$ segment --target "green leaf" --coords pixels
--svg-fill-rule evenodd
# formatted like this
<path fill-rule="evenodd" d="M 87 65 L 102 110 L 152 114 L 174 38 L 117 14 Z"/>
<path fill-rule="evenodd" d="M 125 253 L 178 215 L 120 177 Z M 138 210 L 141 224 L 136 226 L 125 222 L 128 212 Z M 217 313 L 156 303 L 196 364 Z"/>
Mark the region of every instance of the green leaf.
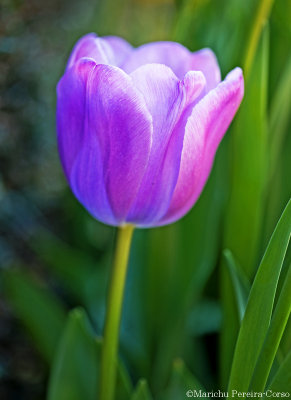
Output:
<path fill-rule="evenodd" d="M 40 231 L 30 242 L 34 250 L 42 261 L 47 265 L 52 273 L 61 283 L 66 290 L 76 299 L 77 303 L 85 307 L 95 324 L 99 327 L 103 325 L 104 312 L 108 273 L 109 269 L 105 267 L 107 261 L 106 257 L 96 261 L 90 254 L 74 248 L 47 231 Z M 109 257 L 109 252 L 105 255 Z"/>
<path fill-rule="evenodd" d="M 289 318 L 291 309 L 291 269 L 289 265 L 289 270 L 280 294 L 271 322 L 270 326 L 268 331 L 259 357 L 256 366 L 251 382 L 250 389 L 258 392 L 264 389 L 279 345 Z"/>
<path fill-rule="evenodd" d="M 245 58 L 244 67 L 246 78 L 248 78 L 248 74 L 251 69 L 255 56 L 258 43 L 260 39 L 261 33 L 270 15 L 274 1 L 275 0 L 264 0 L 262 1 L 258 1 L 258 5 L 249 38 L 246 49 L 246 54 Z"/>
<path fill-rule="evenodd" d="M 183 41 L 189 32 L 190 27 L 193 22 L 193 16 L 199 15 L 200 10 L 203 6 L 204 1 L 198 0 L 194 0 L 182 1 L 180 0 L 179 5 L 181 9 L 180 10 L 176 23 L 175 30 L 174 34 L 175 40 L 180 42 Z"/>
<path fill-rule="evenodd" d="M 200 383 L 187 368 L 184 363 L 182 359 L 176 359 L 173 364 L 173 367 L 169 383 L 165 391 L 159 400 L 175 400 L 185 398 L 186 393 L 189 389 L 193 391 L 195 390 L 199 392 L 200 390 L 205 391 L 203 387 Z"/>
<path fill-rule="evenodd" d="M 269 140 L 270 158 L 269 162 L 268 185 L 269 190 L 264 231 L 264 238 L 266 242 L 275 225 L 283 205 L 290 194 L 290 187 L 288 173 L 290 170 L 290 138 L 288 141 L 288 133 L 290 129 L 291 89 L 291 55 L 283 67 L 277 68 L 271 67 L 280 71 L 276 82 L 279 81 L 275 88 L 274 94 L 270 98 L 271 104 L 269 114 Z M 283 53 L 279 57 L 273 54 L 273 60 L 278 57 L 277 62 L 281 63 L 284 53 L 284 46 L 280 40 L 280 45 L 283 46 Z"/>
<path fill-rule="evenodd" d="M 25 326 L 30 333 L 37 348 L 48 362 L 52 362 L 59 337 L 65 323 L 65 310 L 63 305 L 45 286 L 40 284 L 31 276 L 27 272 L 16 269 L 6 271 L 3 275 L 4 292 L 15 313 Z"/>
<path fill-rule="evenodd" d="M 279 362 L 283 362 L 282 361 L 287 355 L 289 353 L 291 340 L 291 318 L 289 318 L 280 344 L 279 355 L 278 360 L 279 358 Z M 277 355 L 278 356 L 278 352 Z"/>
<path fill-rule="evenodd" d="M 147 230 L 137 229 L 133 237 L 133 242 L 131 247 L 131 251 L 125 289 L 123 304 L 123 309 L 120 330 L 120 347 L 125 358 L 133 371 L 139 371 L 139 376 L 147 377 L 147 370 L 149 358 L 149 352 L 147 345 L 149 341 L 147 334 L 148 327 L 145 315 L 145 298 L 147 295 L 147 289 L 145 283 L 145 277 L 148 271 L 147 256 L 147 248 L 146 243 L 148 234 Z"/>
<path fill-rule="evenodd" d="M 291 350 L 281 365 L 274 377 L 267 389 L 273 392 L 289 392 L 290 395 L 291 370 Z"/>
<path fill-rule="evenodd" d="M 133 390 L 132 382 L 131 381 L 128 373 L 123 364 L 120 360 L 119 360 L 117 368 L 117 372 L 116 391 L 116 395 L 115 393 L 116 400 L 128 400 L 130 397 Z M 100 356 L 98 357 L 101 357 L 101 351 L 102 343 L 101 341 L 100 353 L 99 351 Z"/>
<path fill-rule="evenodd" d="M 97 396 L 97 381 L 99 369 L 98 366 L 98 355 L 96 341 L 88 320 L 83 310 L 76 309 L 70 312 L 64 333 L 61 339 L 53 366 L 49 383 L 48 396 L 48 400 L 96 400 Z"/>
<path fill-rule="evenodd" d="M 219 238 L 220 220 L 222 205 L 222 184 L 220 164 L 216 162 L 214 169 L 202 195 L 189 214 L 182 220 L 169 226 L 150 231 L 150 248 L 148 265 L 147 310 L 149 331 L 148 336 L 154 340 L 153 346 L 157 349 L 151 362 L 152 386 L 155 390 L 161 389 L 165 384 L 171 370 L 174 357 L 183 351 L 182 346 L 186 343 L 185 336 L 187 332 L 185 326 L 189 309 L 193 302 L 197 301 L 208 279 L 216 265 L 219 245 Z M 177 264 L 184 267 L 177 269 Z M 224 157 L 216 161 L 224 161 Z M 162 252 L 161 249 L 169 249 Z"/>
<path fill-rule="evenodd" d="M 272 313 L 274 300 L 281 269 L 291 234 L 291 199 L 287 205 L 280 219 L 272 236 L 257 273 L 253 284 L 251 290 L 245 313 L 239 333 L 234 356 L 229 384 L 229 392 L 233 389 L 241 391 L 247 391 L 257 360 L 268 330 Z"/>
<path fill-rule="evenodd" d="M 284 138 L 284 134 L 287 133 L 286 130 L 287 124 L 290 117 L 291 99 L 291 55 L 288 61 L 282 74 L 281 75 L 280 80 L 275 93 L 273 97 L 270 109 L 269 128 L 270 139 L 271 143 L 270 147 L 271 151 L 271 158 L 270 162 L 271 164 L 270 171 L 271 175 L 276 167 L 283 143 Z"/>
<path fill-rule="evenodd" d="M 152 400 L 152 396 L 149 389 L 147 382 L 145 379 L 141 379 L 138 383 L 136 388 L 133 394 L 132 395 L 131 400 Z"/>
<path fill-rule="evenodd" d="M 268 63 L 269 33 L 267 28 L 263 32 L 256 57 L 245 88 L 245 96 L 234 123 L 231 140 L 232 159 L 231 170 L 231 184 L 229 202 L 225 219 L 225 228 L 223 246 L 231 251 L 237 263 L 242 269 L 248 280 L 252 280 L 259 256 L 260 238 L 262 228 L 265 194 L 267 163 L 268 159 L 266 113 L 268 74 Z M 223 314 L 222 328 L 220 340 L 220 358 L 221 386 L 225 388 L 228 379 L 239 326 L 235 296 L 232 283 L 226 267 L 224 266 L 225 260 L 222 260 L 221 277 L 221 291 Z"/>
<path fill-rule="evenodd" d="M 241 322 L 243 318 L 250 290 L 250 285 L 247 279 L 243 273 L 238 267 L 230 250 L 226 249 L 223 253 L 226 261 L 226 264 L 233 287 L 236 299 L 238 314 Z"/>
<path fill-rule="evenodd" d="M 49 381 L 48 400 L 96 400 L 98 393 L 98 382 L 100 363 L 101 349 L 102 345 L 101 340 L 97 341 L 91 326 L 85 312 L 81 309 L 75 309 L 69 313 L 67 323 L 62 337 L 61 338 Z M 119 395 L 118 400 L 128 400 L 132 390 L 130 382 L 125 370 L 119 364 L 118 371 L 116 393 Z"/>
<path fill-rule="evenodd" d="M 258 255 L 258 247 L 262 222 L 262 212 L 264 201 L 264 195 L 267 173 L 267 163 L 268 159 L 266 113 L 268 74 L 269 40 L 269 30 L 265 27 L 257 55 L 245 89 L 245 96 L 235 123 L 232 139 L 233 152 L 231 193 L 227 213 L 224 246 L 230 250 L 249 279 L 253 277 Z"/>
<path fill-rule="evenodd" d="M 40 258 L 47 264 L 57 277 L 62 280 L 72 293 L 74 293 L 79 300 L 83 300 L 85 296 L 85 291 L 88 284 L 88 273 L 96 267 L 96 263 L 86 254 L 71 247 L 58 238 L 46 231 L 42 231 L 30 241 L 31 245 Z"/>

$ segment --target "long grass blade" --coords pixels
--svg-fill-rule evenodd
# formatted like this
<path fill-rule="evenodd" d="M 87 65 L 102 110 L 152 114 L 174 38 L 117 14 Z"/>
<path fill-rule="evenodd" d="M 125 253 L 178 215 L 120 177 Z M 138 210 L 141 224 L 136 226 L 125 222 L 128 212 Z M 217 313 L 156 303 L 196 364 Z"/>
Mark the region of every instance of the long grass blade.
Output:
<path fill-rule="evenodd" d="M 236 346 L 231 372 L 229 384 L 229 391 L 233 390 L 247 391 L 258 357 L 266 336 L 270 323 L 277 286 L 283 262 L 290 238 L 291 230 L 291 199 L 287 205 L 281 217 L 271 238 L 257 273 L 251 290 L 244 317 L 240 330 Z"/>

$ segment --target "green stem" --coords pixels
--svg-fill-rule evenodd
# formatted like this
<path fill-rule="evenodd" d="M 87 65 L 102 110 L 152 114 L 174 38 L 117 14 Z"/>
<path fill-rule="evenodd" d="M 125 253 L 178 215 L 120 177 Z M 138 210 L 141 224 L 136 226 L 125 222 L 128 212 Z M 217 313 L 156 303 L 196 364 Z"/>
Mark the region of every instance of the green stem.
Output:
<path fill-rule="evenodd" d="M 131 242 L 134 226 L 132 225 L 128 225 L 119 228 L 118 233 L 116 249 L 111 278 L 109 290 L 106 316 L 104 332 L 104 338 L 102 350 L 100 377 L 100 391 L 99 400 L 113 400 L 115 391 L 116 373 L 117 362 L 118 342 L 120 321 L 123 297 L 124 289 L 126 278 L 127 268 Z"/>
<path fill-rule="evenodd" d="M 262 29 L 266 20 L 267 20 L 270 14 L 274 0 L 261 0 L 260 2 L 251 32 L 247 48 L 244 65 L 244 72 L 246 77 L 248 77 L 249 72 L 251 68 L 259 41 Z"/>

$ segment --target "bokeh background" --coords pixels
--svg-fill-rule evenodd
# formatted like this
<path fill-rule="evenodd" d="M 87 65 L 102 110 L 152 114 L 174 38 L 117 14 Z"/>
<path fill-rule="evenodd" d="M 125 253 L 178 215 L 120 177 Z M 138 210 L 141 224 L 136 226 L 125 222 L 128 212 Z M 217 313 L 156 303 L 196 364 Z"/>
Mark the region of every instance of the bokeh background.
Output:
<path fill-rule="evenodd" d="M 101 35 L 120 35 L 136 46 L 150 41 L 163 40 L 179 41 L 193 51 L 205 47 L 211 47 L 217 55 L 223 76 L 235 66 L 244 66 L 261 0 L 62 0 L 0 0 L 0 320 L 0 399 L 34 400 L 45 398 L 49 377 L 68 312 L 76 306 L 83 307 L 96 334 L 101 336 L 104 316 L 106 289 L 114 245 L 115 230 L 92 219 L 71 194 L 63 175 L 57 153 L 55 123 L 56 86 L 73 45 L 80 36 L 93 31 Z M 211 176 L 201 197 L 191 212 L 179 222 L 169 227 L 135 232 L 130 263 L 122 320 L 120 353 L 133 384 L 141 377 L 147 377 L 152 393 L 161 393 L 168 399 L 177 399 L 167 384 L 181 378 L 182 369 L 197 377 L 207 389 L 225 388 L 239 324 L 228 274 L 222 254 L 225 248 L 229 248 L 243 271 L 247 287 L 251 282 L 275 225 L 291 193 L 291 143 L 290 120 L 291 88 L 291 0 L 276 0 L 258 41 L 252 66 L 248 72 L 245 100 L 237 117 L 220 147 Z M 289 335 L 281 347 L 282 356 L 290 347 Z"/>

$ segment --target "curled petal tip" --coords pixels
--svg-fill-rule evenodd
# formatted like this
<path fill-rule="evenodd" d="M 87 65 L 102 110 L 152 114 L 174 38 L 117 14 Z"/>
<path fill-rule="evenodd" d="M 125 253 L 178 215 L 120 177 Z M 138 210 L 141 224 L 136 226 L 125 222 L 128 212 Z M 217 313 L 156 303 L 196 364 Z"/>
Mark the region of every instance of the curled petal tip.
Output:
<path fill-rule="evenodd" d="M 201 71 L 188 71 L 183 80 L 183 83 L 185 87 L 187 93 L 187 97 L 188 103 L 190 103 L 197 99 L 206 85 L 206 79 L 204 75 Z"/>
<path fill-rule="evenodd" d="M 239 67 L 237 67 L 228 73 L 225 79 L 225 82 L 229 84 L 229 90 L 234 90 L 232 91 L 237 94 L 232 97 L 237 104 L 237 108 L 239 106 L 244 95 L 244 78 L 242 69 Z"/>
<path fill-rule="evenodd" d="M 229 72 L 226 76 L 225 81 L 229 81 L 236 82 L 238 86 L 240 86 L 243 90 L 244 88 L 244 78 L 242 69 L 239 67 L 235 67 L 234 69 Z"/>

